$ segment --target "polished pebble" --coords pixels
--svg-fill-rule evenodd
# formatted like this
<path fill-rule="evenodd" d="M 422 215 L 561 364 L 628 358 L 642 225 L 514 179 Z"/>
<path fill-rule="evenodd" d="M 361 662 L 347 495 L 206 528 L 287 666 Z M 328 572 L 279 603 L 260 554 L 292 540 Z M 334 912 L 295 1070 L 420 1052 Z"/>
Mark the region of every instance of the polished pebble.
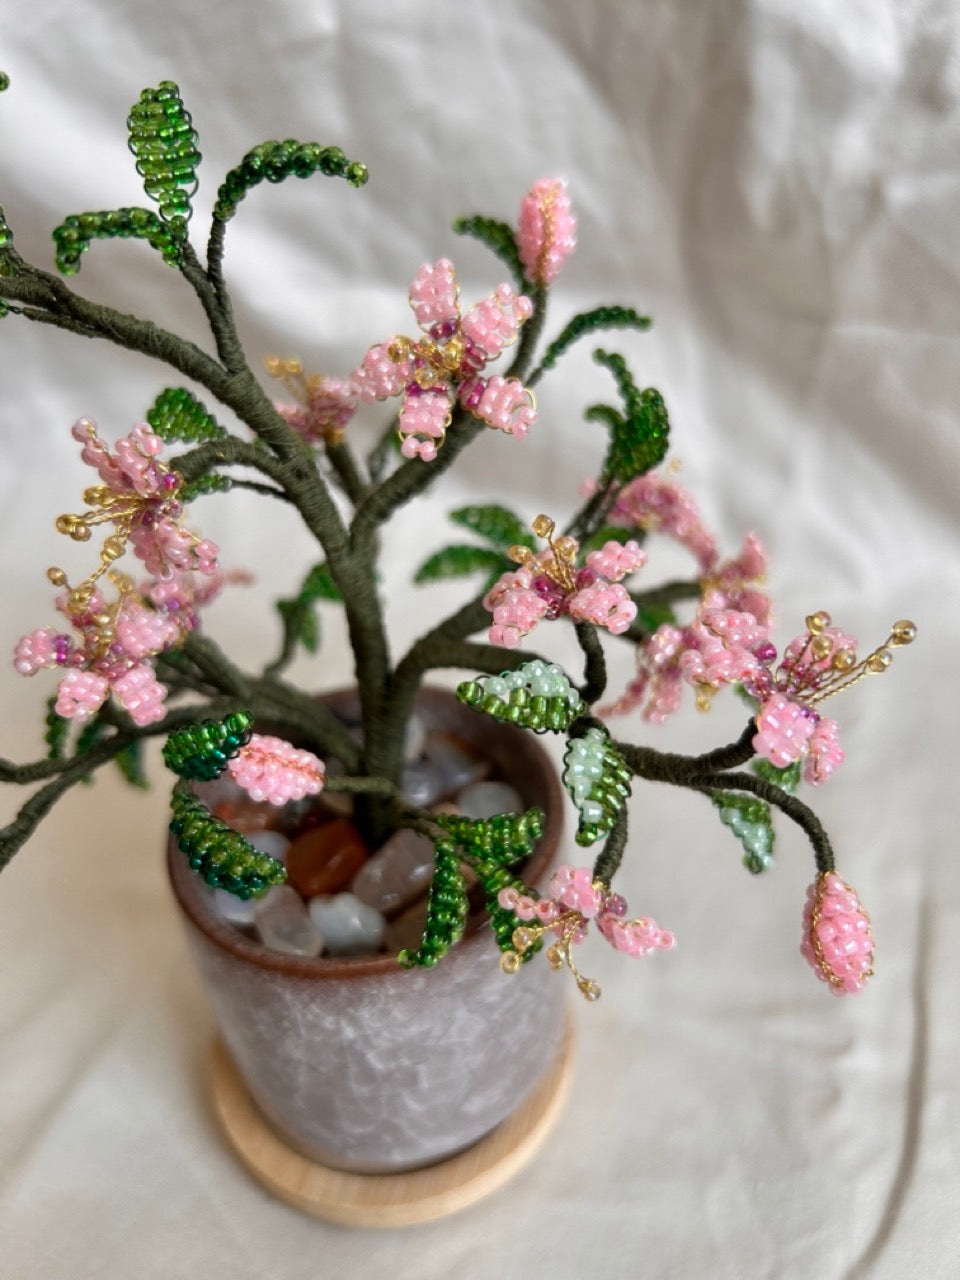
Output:
<path fill-rule="evenodd" d="M 404 767 L 401 786 L 404 799 L 415 807 L 426 808 L 438 801 L 448 790 L 442 772 L 436 764 L 428 760 L 416 760 L 407 763 Z"/>
<path fill-rule="evenodd" d="M 398 952 L 405 949 L 415 949 L 420 945 L 426 924 L 427 898 L 423 897 L 386 925 L 382 942 L 389 952 Z"/>
<path fill-rule="evenodd" d="M 359 833 L 352 823 L 344 818 L 338 818 L 299 835 L 291 844 L 287 854 L 286 865 L 290 882 L 306 900 L 319 895 L 337 893 L 347 887 L 367 858 L 367 849 Z"/>
<path fill-rule="evenodd" d="M 319 955 L 324 945 L 323 935 L 309 915 L 299 894 L 288 885 L 281 885 L 272 889 L 256 905 L 254 916 L 255 927 L 263 944 L 271 950 L 288 955 L 314 957 Z"/>
<path fill-rule="evenodd" d="M 257 900 L 252 898 L 244 900 L 229 892 L 218 887 L 210 891 L 210 900 L 214 913 L 222 920 L 238 927 L 249 927 L 254 925 Z"/>
<path fill-rule="evenodd" d="M 379 949 L 384 934 L 385 922 L 383 916 L 372 907 L 362 902 L 353 893 L 341 893 L 331 896 L 323 895 L 311 899 L 307 906 L 309 916 L 324 938 L 326 952 L 333 956 L 372 953 Z"/>
<path fill-rule="evenodd" d="M 285 864 L 288 851 L 291 843 L 290 839 L 277 830 L 265 830 L 250 833 L 246 838 L 249 844 L 256 849 Z"/>
<path fill-rule="evenodd" d="M 521 797 L 515 789 L 506 783 L 493 781 L 481 781 L 470 785 L 461 791 L 456 798 L 462 815 L 473 820 L 485 819 L 501 813 L 523 813 L 525 808 Z"/>
<path fill-rule="evenodd" d="M 403 909 L 425 892 L 433 873 L 434 865 L 433 842 L 409 829 L 400 829 L 362 866 L 350 887 L 359 900 L 387 916 Z"/>
<path fill-rule="evenodd" d="M 452 793 L 470 784 L 484 779 L 490 771 L 490 762 L 472 751 L 467 744 L 452 734 L 444 733 L 433 733 L 426 739 L 424 751 L 426 758 L 438 767 L 442 775 L 446 793 Z"/>

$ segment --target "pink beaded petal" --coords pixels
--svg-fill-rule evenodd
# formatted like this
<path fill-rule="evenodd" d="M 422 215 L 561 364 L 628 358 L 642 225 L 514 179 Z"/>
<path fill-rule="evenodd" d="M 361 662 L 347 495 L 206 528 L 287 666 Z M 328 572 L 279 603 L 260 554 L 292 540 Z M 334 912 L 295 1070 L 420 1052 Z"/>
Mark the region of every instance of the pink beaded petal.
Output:
<path fill-rule="evenodd" d="M 780 694 L 773 694 L 763 704 L 756 717 L 758 732 L 752 740 L 752 744 L 757 753 L 781 769 L 801 757 L 815 728 L 814 720 L 804 708 Z"/>
<path fill-rule="evenodd" d="M 869 917 L 863 909 L 855 891 L 833 872 L 820 875 L 807 891 L 803 917 L 803 935 L 800 950 L 819 978 L 829 984 L 834 995 L 857 994 L 873 974 L 874 942 Z"/>
<path fill-rule="evenodd" d="M 575 247 L 576 220 L 573 214 L 565 183 L 555 179 L 539 179 L 521 201 L 517 237 L 518 250 L 527 278 L 541 285 L 549 285 L 557 276 L 564 262 Z"/>
<path fill-rule="evenodd" d="M 256 801 L 278 805 L 320 793 L 325 783 L 325 767 L 323 762 L 311 752 L 295 748 L 283 739 L 268 735 L 253 734 L 248 743 L 228 763 L 228 772 L 235 782 Z"/>
<path fill-rule="evenodd" d="M 842 763 L 845 757 L 839 741 L 839 725 L 835 720 L 821 717 L 808 743 L 808 754 L 804 764 L 804 781 L 811 785 L 819 785 L 828 780 Z"/>
<path fill-rule="evenodd" d="M 461 402 L 478 418 L 490 426 L 519 438 L 524 437 L 535 422 L 537 416 L 533 394 L 516 379 L 496 375 L 488 379 L 477 379 L 461 385 Z"/>
<path fill-rule="evenodd" d="M 492 360 L 507 346 L 514 342 L 522 325 L 532 314 L 532 303 L 525 296 L 515 294 L 508 284 L 501 284 L 495 294 L 473 305 L 464 316 L 461 327 L 463 335 L 483 357 L 485 362 Z"/>
<path fill-rule="evenodd" d="M 118 617 L 116 627 L 117 640 L 124 654 L 135 660 L 159 653 L 177 643 L 181 636 L 180 628 L 174 620 L 164 614 L 137 604 L 126 604 Z"/>
<path fill-rule="evenodd" d="M 135 724 L 141 727 L 162 719 L 167 690 L 157 679 L 152 667 L 145 662 L 132 667 L 122 677 L 112 682 L 112 692 L 128 712 Z"/>
<path fill-rule="evenodd" d="M 649 472 L 633 480 L 621 491 L 613 512 L 615 523 L 623 523 L 642 528 L 654 528 L 684 545 L 697 559 L 702 574 L 708 574 L 716 565 L 718 554 L 715 540 L 703 524 L 696 502 L 685 489 L 655 472 Z"/>
<path fill-rule="evenodd" d="M 365 403 L 382 400 L 399 394 L 411 381 L 414 371 L 413 361 L 409 358 L 394 360 L 390 355 L 391 343 L 374 345 L 367 352 L 360 367 L 353 372 L 351 380 L 357 387 L 359 400 Z"/>
<path fill-rule="evenodd" d="M 57 634 L 51 626 L 36 630 L 22 637 L 14 650 L 14 667 L 21 674 L 27 676 L 33 675 L 39 670 L 56 666 L 58 662 L 56 640 Z"/>
<path fill-rule="evenodd" d="M 548 612 L 549 606 L 543 597 L 528 588 L 516 586 L 499 593 L 493 611 L 493 623 L 487 635 L 491 644 L 509 649 L 518 648 L 522 640 Z"/>
<path fill-rule="evenodd" d="M 435 458 L 438 446 L 442 441 L 451 418 L 451 398 L 445 386 L 424 390 L 414 385 L 407 388 L 399 417 L 399 432 L 403 440 L 402 451 L 405 457 L 419 456 L 426 462 Z"/>
<path fill-rule="evenodd" d="M 458 292 L 453 263 L 447 259 L 441 259 L 433 264 L 422 264 L 410 287 L 409 300 L 419 326 L 427 332 L 436 326 L 456 323 L 459 318 Z"/>
<path fill-rule="evenodd" d="M 109 692 L 109 683 L 106 678 L 89 671 L 69 670 L 60 682 L 55 707 L 56 714 L 64 718 L 82 721 L 90 718 L 103 704 Z"/>
<path fill-rule="evenodd" d="M 572 618 L 592 622 L 607 629 L 612 634 L 619 635 L 626 631 L 637 614 L 637 608 L 622 585 L 605 583 L 601 580 L 574 593 L 567 602 L 568 610 Z"/>
<path fill-rule="evenodd" d="M 634 539 L 622 544 L 612 539 L 599 549 L 591 552 L 586 556 L 586 565 L 611 582 L 618 582 L 631 573 L 644 566 L 647 561 L 647 553 Z"/>

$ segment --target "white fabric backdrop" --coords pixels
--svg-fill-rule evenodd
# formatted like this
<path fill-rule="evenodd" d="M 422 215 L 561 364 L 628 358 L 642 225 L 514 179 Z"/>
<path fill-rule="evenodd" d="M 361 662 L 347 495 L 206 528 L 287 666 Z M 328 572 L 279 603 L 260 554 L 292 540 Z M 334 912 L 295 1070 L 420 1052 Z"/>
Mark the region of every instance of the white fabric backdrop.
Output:
<path fill-rule="evenodd" d="M 841 866 L 874 913 L 880 974 L 859 1001 L 831 1001 L 797 955 L 799 913 L 812 866 L 802 839 L 783 830 L 777 871 L 755 883 L 706 804 L 648 787 L 637 795 L 625 893 L 680 935 L 680 950 L 646 966 L 592 952 L 604 1000 L 579 1009 L 577 1088 L 562 1126 L 525 1178 L 458 1219 L 406 1232 L 362 1233 L 320 1226 L 271 1201 L 232 1161 L 212 1122 L 204 1078 L 211 1026 L 160 871 L 163 794 L 130 795 L 112 777 L 67 800 L 4 875 L 0 900 L 0 1230 L 4 1274 L 20 1280 L 101 1277 L 434 1277 L 888 1278 L 956 1276 L 960 1259 L 960 1116 L 955 941 L 960 924 L 954 760 L 958 566 L 957 330 L 960 311 L 960 19 L 954 5 L 908 0 L 579 3 L 345 3 L 75 4 L 6 0 L 0 20 L 0 62 L 14 83 L 0 101 L 0 196 L 25 256 L 50 263 L 49 231 L 68 212 L 140 202 L 123 121 L 141 86 L 176 78 L 199 129 L 204 157 L 195 225 L 204 228 L 219 176 L 256 140 L 289 136 L 337 143 L 372 170 L 364 192 L 319 179 L 251 194 L 228 234 L 228 270 L 249 353 L 298 353 L 310 368 L 345 372 L 371 342 L 409 326 L 405 287 L 420 262 L 448 253 L 460 263 L 467 298 L 500 280 L 499 264 L 448 231 L 456 213 L 510 217 L 534 176 L 566 174 L 580 217 L 580 248 L 564 273 L 547 330 L 588 302 L 621 301 L 653 312 L 652 334 L 611 340 L 667 399 L 684 476 L 731 553 L 749 527 L 766 540 L 784 642 L 811 608 L 824 607 L 867 642 L 879 642 L 893 618 L 916 617 L 922 638 L 889 672 L 837 703 L 849 761 L 815 802 L 834 835 Z M 8 319 L 2 323 L 0 530 L 5 556 L 0 650 L 51 618 L 43 568 L 66 557 L 51 518 L 75 507 L 82 478 L 68 426 L 84 412 L 115 438 L 144 413 L 165 375 L 147 360 Z M 406 586 L 409 564 L 443 537 L 442 511 L 471 498 L 564 515 L 603 445 L 578 411 L 609 388 L 584 349 L 540 389 L 541 422 L 523 445 L 489 434 L 434 495 L 394 521 L 386 535 L 386 587 L 399 651 L 443 595 Z M 76 283 L 89 294 L 203 337 L 190 292 L 143 245 L 95 244 Z M 294 554 L 295 522 L 263 504 L 206 500 L 203 530 L 278 592 L 295 583 L 310 553 Z M 34 756 L 43 686 L 4 677 L 0 751 Z M 240 591 L 219 604 L 210 627 L 252 663 L 276 643 L 270 609 L 251 617 Z M 689 712 L 660 739 L 684 747 L 737 733 L 743 712 L 729 704 L 704 721 Z M 329 622 L 323 657 L 297 668 L 306 682 L 332 686 L 350 675 L 339 631 Z"/>

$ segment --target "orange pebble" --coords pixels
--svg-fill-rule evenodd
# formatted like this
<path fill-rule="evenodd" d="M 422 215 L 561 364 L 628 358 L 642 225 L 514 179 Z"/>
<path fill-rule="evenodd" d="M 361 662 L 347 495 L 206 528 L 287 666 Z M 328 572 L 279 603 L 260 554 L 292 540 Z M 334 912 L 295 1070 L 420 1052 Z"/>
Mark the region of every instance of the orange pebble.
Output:
<path fill-rule="evenodd" d="M 368 851 L 356 827 L 345 818 L 338 818 L 319 827 L 306 831 L 293 840 L 287 854 L 286 864 L 289 880 L 305 899 L 324 894 L 334 894 L 346 888 L 368 856 Z"/>

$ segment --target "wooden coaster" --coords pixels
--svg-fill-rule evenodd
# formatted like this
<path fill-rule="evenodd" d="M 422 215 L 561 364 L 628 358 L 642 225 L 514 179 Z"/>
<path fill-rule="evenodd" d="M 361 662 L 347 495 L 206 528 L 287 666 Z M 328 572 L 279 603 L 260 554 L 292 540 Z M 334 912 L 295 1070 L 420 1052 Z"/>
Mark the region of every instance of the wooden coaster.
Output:
<path fill-rule="evenodd" d="M 387 1228 L 426 1222 L 455 1213 L 500 1188 L 534 1156 L 557 1122 L 568 1094 L 572 1061 L 572 1037 L 569 1023 L 555 1062 L 532 1095 L 495 1130 L 469 1149 L 438 1164 L 410 1172 L 380 1175 L 357 1174 L 331 1169 L 314 1162 L 287 1146 L 261 1116 L 220 1039 L 215 1042 L 212 1059 L 213 1106 L 232 1146 L 252 1174 L 277 1197 L 308 1214 L 340 1225 Z"/>

